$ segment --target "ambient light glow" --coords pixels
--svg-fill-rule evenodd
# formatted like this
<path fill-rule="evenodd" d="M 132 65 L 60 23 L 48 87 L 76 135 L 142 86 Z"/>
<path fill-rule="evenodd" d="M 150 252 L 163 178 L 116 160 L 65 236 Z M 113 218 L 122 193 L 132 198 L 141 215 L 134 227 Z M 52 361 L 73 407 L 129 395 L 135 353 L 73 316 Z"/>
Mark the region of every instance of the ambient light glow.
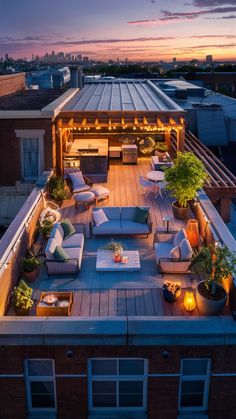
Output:
<path fill-rule="evenodd" d="M 65 3 L 61 0 L 34 2 L 30 0 L 22 0 L 20 9 L 17 0 L 3 3 L 1 8 L 0 23 L 2 36 L 0 38 L 0 56 L 8 54 L 14 58 L 23 57 L 31 58 L 32 54 L 41 56 L 51 51 L 85 55 L 94 60 L 122 59 L 150 61 L 169 60 L 176 56 L 177 60 L 204 59 L 207 54 L 212 54 L 217 60 L 233 60 L 236 43 L 235 25 L 236 13 L 236 4 L 231 1 L 220 1 L 178 0 L 171 0 L 167 2 L 163 0 L 122 0 L 118 2 L 114 0 L 86 0 L 69 0 Z"/>

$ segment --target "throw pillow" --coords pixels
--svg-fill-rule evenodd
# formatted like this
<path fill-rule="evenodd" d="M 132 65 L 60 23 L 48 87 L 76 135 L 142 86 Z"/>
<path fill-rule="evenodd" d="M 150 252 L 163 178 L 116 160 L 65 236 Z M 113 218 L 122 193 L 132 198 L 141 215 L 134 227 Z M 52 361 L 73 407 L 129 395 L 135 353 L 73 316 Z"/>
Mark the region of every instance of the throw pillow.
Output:
<path fill-rule="evenodd" d="M 179 246 L 177 246 L 173 248 L 172 249 L 170 252 L 170 253 L 169 257 L 172 258 L 180 258 L 180 250 Z"/>
<path fill-rule="evenodd" d="M 61 226 L 63 230 L 64 234 L 64 239 L 68 238 L 69 237 L 75 233 L 76 231 L 74 227 L 71 223 L 69 219 L 65 219 L 61 221 Z"/>
<path fill-rule="evenodd" d="M 109 220 L 106 215 L 104 211 L 101 209 L 98 210 L 93 212 L 93 218 L 96 225 L 98 227 L 104 223 L 109 221 Z"/>
<path fill-rule="evenodd" d="M 189 260 L 192 258 L 193 254 L 193 253 L 189 240 L 185 238 L 185 239 L 182 240 L 180 244 L 180 248 L 181 258 Z"/>
<path fill-rule="evenodd" d="M 144 224 L 146 223 L 149 212 L 150 211 L 146 208 L 140 207 L 136 207 L 134 215 L 133 220 L 134 221 L 138 223 Z"/>
<path fill-rule="evenodd" d="M 70 258 L 70 257 L 66 251 L 60 246 L 56 246 L 54 253 L 55 254 L 53 254 L 56 260 L 56 261 L 63 262 L 64 262 Z"/>
<path fill-rule="evenodd" d="M 85 182 L 81 171 L 79 172 L 69 173 L 69 177 L 73 185 L 73 187 L 74 189 L 79 186 L 85 185 Z"/>
<path fill-rule="evenodd" d="M 187 237 L 186 234 L 185 230 L 183 228 L 179 230 L 176 234 L 173 241 L 173 245 L 175 246 L 179 246 L 182 240 Z"/>

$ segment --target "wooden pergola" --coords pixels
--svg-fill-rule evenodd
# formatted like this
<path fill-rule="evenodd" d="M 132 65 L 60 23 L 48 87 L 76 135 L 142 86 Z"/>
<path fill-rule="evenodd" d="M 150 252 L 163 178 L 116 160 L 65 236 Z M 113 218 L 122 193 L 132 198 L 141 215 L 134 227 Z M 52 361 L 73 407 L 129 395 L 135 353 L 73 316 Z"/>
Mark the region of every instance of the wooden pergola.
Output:
<path fill-rule="evenodd" d="M 220 212 L 221 216 L 226 223 L 230 220 L 231 203 L 232 199 L 236 198 L 236 177 L 202 142 L 193 134 L 189 131 L 187 131 L 185 137 L 185 144 L 184 151 L 191 151 L 202 161 L 209 176 L 208 181 L 204 184 L 204 189 L 213 203 L 214 204 L 220 204 Z M 174 157 L 177 152 L 177 140 L 175 134 L 171 134 L 171 152 Z"/>

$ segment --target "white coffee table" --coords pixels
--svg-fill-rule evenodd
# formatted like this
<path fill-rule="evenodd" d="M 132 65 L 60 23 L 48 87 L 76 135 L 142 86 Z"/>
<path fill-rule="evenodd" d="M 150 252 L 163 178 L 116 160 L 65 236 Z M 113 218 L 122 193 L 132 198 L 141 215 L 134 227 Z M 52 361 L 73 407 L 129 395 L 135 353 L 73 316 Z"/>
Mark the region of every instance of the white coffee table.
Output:
<path fill-rule="evenodd" d="M 139 251 L 126 251 L 125 250 L 124 255 L 128 256 L 128 261 L 127 263 L 117 262 L 119 263 L 114 262 L 113 258 L 113 254 L 111 251 L 107 250 L 98 250 L 97 252 L 96 267 L 96 271 L 117 271 L 119 272 L 138 271 L 141 269 Z"/>

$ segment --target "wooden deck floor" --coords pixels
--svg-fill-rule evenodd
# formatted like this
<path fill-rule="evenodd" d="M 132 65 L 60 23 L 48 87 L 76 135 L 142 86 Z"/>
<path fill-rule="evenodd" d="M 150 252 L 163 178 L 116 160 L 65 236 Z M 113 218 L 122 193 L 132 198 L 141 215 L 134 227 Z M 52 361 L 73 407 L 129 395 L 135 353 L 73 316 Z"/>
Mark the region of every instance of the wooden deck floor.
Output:
<path fill-rule="evenodd" d="M 141 258 L 141 272 L 124 273 L 95 272 L 96 250 L 109 239 L 89 238 L 89 225 L 92 207 L 76 209 L 72 198 L 64 202 L 61 210 L 63 218 L 69 218 L 72 223 L 84 223 L 86 227 L 86 238 L 81 271 L 76 278 L 53 278 L 48 279 L 46 270 L 42 267 L 40 277 L 34 285 L 34 299 L 38 299 L 41 291 L 73 291 L 74 300 L 72 315 L 77 316 L 188 316 L 196 316 L 200 314 L 196 308 L 191 314 L 187 313 L 183 306 L 184 289 L 195 286 L 193 278 L 188 275 L 162 275 L 158 272 L 153 251 L 153 233 L 146 239 L 135 237 L 129 239 L 124 237 L 118 238 L 132 250 L 139 250 Z M 153 194 L 149 195 L 147 199 L 140 193 L 139 182 L 139 175 L 145 175 L 150 169 L 150 158 L 143 158 L 138 160 L 138 165 L 123 165 L 115 161 L 111 163 L 107 182 L 103 185 L 110 189 L 110 199 L 102 201 L 98 206 L 128 206 L 145 205 L 150 206 L 154 232 L 157 226 L 163 226 L 162 218 L 166 215 L 172 216 L 171 199 L 166 195 L 155 198 Z M 182 287 L 182 294 L 176 302 L 171 304 L 165 301 L 162 294 L 162 285 L 165 280 L 174 280 L 180 282 Z M 184 221 L 175 220 L 173 228 L 177 229 L 185 225 Z M 227 307 L 224 314 L 228 313 Z M 32 314 L 36 313 L 34 308 Z"/>

